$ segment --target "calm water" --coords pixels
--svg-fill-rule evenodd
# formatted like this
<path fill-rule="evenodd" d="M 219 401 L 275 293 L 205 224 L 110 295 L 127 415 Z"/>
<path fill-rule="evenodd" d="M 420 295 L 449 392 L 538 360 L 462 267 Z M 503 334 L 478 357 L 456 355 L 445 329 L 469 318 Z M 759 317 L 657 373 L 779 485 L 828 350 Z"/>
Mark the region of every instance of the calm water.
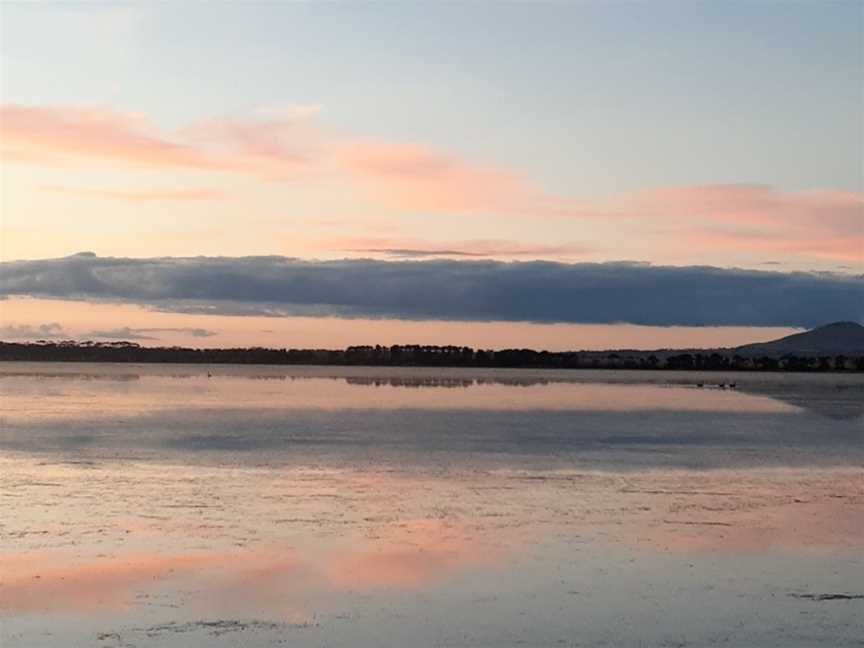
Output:
<path fill-rule="evenodd" d="M 194 646 L 404 647 L 613 646 L 863 646 L 864 629 L 864 377 L 843 375 L 730 375 L 685 373 L 228 367 L 0 363 L 0 646 Z M 713 387 L 718 382 L 737 382 L 735 390 Z"/>

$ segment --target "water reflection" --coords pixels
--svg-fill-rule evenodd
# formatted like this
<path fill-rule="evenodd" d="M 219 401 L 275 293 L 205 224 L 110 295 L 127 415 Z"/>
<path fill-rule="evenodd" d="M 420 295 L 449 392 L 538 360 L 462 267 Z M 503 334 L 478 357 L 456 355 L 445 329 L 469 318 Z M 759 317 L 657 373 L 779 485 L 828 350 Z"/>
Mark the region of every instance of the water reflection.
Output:
<path fill-rule="evenodd" d="M 798 615 L 808 604 L 799 593 L 856 592 L 864 545 L 860 472 L 852 469 L 618 473 L 517 471 L 421 473 L 369 470 L 274 470 L 152 465 L 46 465 L 22 456 L 1 461 L 3 506 L 22 512 L 8 521 L 0 548 L 0 617 L 8 630 L 37 618 L 41 627 L 63 627 L 64 619 L 93 620 L 102 635 L 109 631 L 136 645 L 164 645 L 173 636 L 181 646 L 199 635 L 205 646 L 221 633 L 262 633 L 259 642 L 268 646 L 283 632 L 303 629 L 306 634 L 288 635 L 294 645 L 374 646 L 375 610 L 390 610 L 388 627 L 411 628 L 422 645 L 435 641 L 436 629 L 416 625 L 417 605 L 440 613 L 456 606 L 473 609 L 472 619 L 454 617 L 451 639 L 462 636 L 462 645 L 518 645 L 523 639 L 518 627 L 562 637 L 597 637 L 598 626 L 573 627 L 568 618 L 614 604 L 617 614 L 637 614 L 647 604 L 641 578 L 653 582 L 650 602 L 658 597 L 679 609 L 690 604 L 728 606 L 743 595 L 764 606 L 760 583 L 771 583 L 770 599 L 786 617 L 785 626 L 803 632 L 813 618 Z M 813 611 L 834 627 L 831 645 L 842 645 L 861 625 L 852 609 L 824 606 Z M 615 645 L 661 645 L 670 638 L 660 627 L 649 626 L 644 633 L 612 635 Z M 718 630 L 706 616 L 685 631 L 697 644 Z M 739 633 L 753 622 L 738 616 L 734 643 L 773 645 Z M 343 625 L 354 630 L 340 640 Z"/>
<path fill-rule="evenodd" d="M 223 566 L 240 558 L 246 561 L 249 557 L 236 553 L 220 553 L 214 552 L 173 556 L 156 554 L 128 555 L 121 558 L 103 559 L 92 558 L 82 563 L 74 553 L 52 552 L 0 555 L 0 563 L 4 576 L 0 588 L 0 605 L 7 614 L 73 612 L 103 613 L 122 609 L 135 604 L 135 595 L 159 587 L 168 581 L 181 579 L 209 571 L 217 571 Z"/>
<path fill-rule="evenodd" d="M 642 410 L 788 413 L 804 410 L 839 421 L 864 417 L 864 378 L 858 375 L 736 374 L 681 372 L 423 369 L 400 368 L 254 367 L 230 367 L 206 368 L 198 366 L 86 365 L 49 366 L 37 363 L 4 363 L 0 368 L 0 393 L 3 397 L 0 413 L 9 424 L 42 420 L 151 413 L 157 410 L 223 408 L 240 405 L 252 409 L 423 409 L 622 411 Z"/>
<path fill-rule="evenodd" d="M 408 588 L 422 588 L 448 579 L 457 573 L 484 567 L 493 567 L 503 560 L 503 552 L 493 538 L 487 537 L 482 527 L 471 533 L 460 523 L 435 519 L 408 520 L 379 530 L 375 543 L 367 548 L 355 549 L 331 561 L 328 570 L 333 585 L 341 588 L 364 589 L 383 587 Z"/>
<path fill-rule="evenodd" d="M 39 425 L 5 425 L 0 428 L 0 448 L 44 457 L 49 461 L 110 461 L 120 459 L 138 462 L 267 466 L 416 466 L 423 469 L 445 466 L 492 470 L 511 467 L 530 469 L 639 470 L 668 467 L 713 469 L 740 466 L 860 466 L 864 458 L 864 431 L 857 421 L 838 421 L 799 414 L 787 414 L 646 412 L 585 412 L 479 411 L 450 411 L 435 415 L 425 410 L 387 411 L 252 411 L 242 410 L 170 411 L 154 414 L 75 421 L 44 422 Z"/>
<path fill-rule="evenodd" d="M 738 376 L 738 390 L 699 388 L 694 383 L 722 380 L 718 375 L 612 372 L 472 372 L 239 368 L 161 367 L 62 367 L 0 366 L 0 510 L 11 513 L 0 518 L 0 643 L 6 646 L 260 646 L 341 647 L 584 645 L 605 646 L 735 645 L 788 647 L 857 645 L 864 632 L 859 598 L 864 548 L 864 427 L 860 422 L 863 381 L 859 376 Z"/>

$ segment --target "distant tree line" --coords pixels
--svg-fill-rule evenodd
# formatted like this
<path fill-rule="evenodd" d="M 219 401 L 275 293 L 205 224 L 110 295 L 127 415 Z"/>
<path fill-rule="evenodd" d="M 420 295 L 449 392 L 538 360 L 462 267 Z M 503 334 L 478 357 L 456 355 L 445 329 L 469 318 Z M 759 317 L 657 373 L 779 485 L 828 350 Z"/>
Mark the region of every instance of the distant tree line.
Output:
<path fill-rule="evenodd" d="M 236 348 L 143 347 L 133 342 L 109 342 L 40 341 L 32 343 L 0 342 L 0 361 L 29 361 L 240 364 L 378 366 L 469 367 L 584 369 L 689 370 L 716 371 L 795 371 L 799 372 L 864 371 L 864 355 L 808 355 L 754 356 L 740 355 L 733 350 L 691 351 L 657 350 L 552 352 L 527 349 L 485 350 L 462 346 L 406 345 L 351 346 L 341 350 L 248 347 Z"/>

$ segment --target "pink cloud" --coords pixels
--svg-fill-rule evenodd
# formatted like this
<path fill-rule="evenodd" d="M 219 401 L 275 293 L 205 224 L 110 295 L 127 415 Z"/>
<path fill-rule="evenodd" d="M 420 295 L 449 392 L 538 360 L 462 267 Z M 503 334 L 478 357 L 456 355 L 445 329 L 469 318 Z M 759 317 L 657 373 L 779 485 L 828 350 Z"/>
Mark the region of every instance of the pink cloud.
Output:
<path fill-rule="evenodd" d="M 109 161 L 141 166 L 182 167 L 205 169 L 218 169 L 223 166 L 193 148 L 166 139 L 155 133 L 153 125 L 142 115 L 116 112 L 108 109 L 90 108 L 54 108 L 7 105 L 0 108 L 0 125 L 3 135 L 3 156 L 14 159 L 57 164 L 79 162 L 86 159 Z"/>
<path fill-rule="evenodd" d="M 121 191 L 81 189 L 51 185 L 47 185 L 40 188 L 44 192 L 76 196 L 118 200 L 130 202 L 192 201 L 227 200 L 229 196 L 221 191 L 202 188 L 198 189 L 178 190 Z"/>
<path fill-rule="evenodd" d="M 596 216 L 585 203 L 548 193 L 514 170 L 467 162 L 457 156 L 420 145 L 360 139 L 333 134 L 310 121 L 318 107 L 298 107 L 294 110 L 267 110 L 248 120 L 229 118 L 201 120 L 170 135 L 162 133 L 143 115 L 118 112 L 103 108 L 43 107 L 8 105 L 0 109 L 0 128 L 3 134 L 2 156 L 6 161 L 45 164 L 90 164 L 107 163 L 158 168 L 182 168 L 243 174 L 271 181 L 293 181 L 299 177 L 326 176 L 350 180 L 363 186 L 377 202 L 405 210 L 441 213 L 486 213 L 549 216 Z"/>
<path fill-rule="evenodd" d="M 827 237 L 815 234 L 809 237 L 793 238 L 786 236 L 755 231 L 724 231 L 707 229 L 690 232 L 687 236 L 691 242 L 705 249 L 742 250 L 769 253 L 783 253 L 810 256 L 831 260 L 860 262 L 864 261 L 864 235 L 851 235 L 843 237 Z"/>
<path fill-rule="evenodd" d="M 350 142 L 335 148 L 336 163 L 369 189 L 373 196 L 385 203 L 414 210 L 450 213 L 494 213 L 504 215 L 564 216 L 597 216 L 586 203 L 550 194 L 514 170 L 491 166 L 471 164 L 455 156 L 416 144 L 398 144 L 366 140 Z"/>
<path fill-rule="evenodd" d="M 640 193 L 629 205 L 636 214 L 657 218 L 670 217 L 697 221 L 701 220 L 729 225 L 787 228 L 816 228 L 843 234 L 864 234 L 864 197 L 861 193 L 833 190 L 819 190 L 783 192 L 764 185 L 734 184 L 660 188 Z"/>
<path fill-rule="evenodd" d="M 642 192 L 632 197 L 619 199 L 618 207 L 660 231 L 665 230 L 688 247 L 689 252 L 723 253 L 744 251 L 785 254 L 789 256 L 864 262 L 864 194 L 836 190 L 780 191 L 767 186 L 747 184 L 660 188 Z"/>
<path fill-rule="evenodd" d="M 308 108 L 297 107 L 297 110 L 267 111 L 250 120 L 219 118 L 201 120 L 182 129 L 182 135 L 202 149 L 230 162 L 236 172 L 253 175 L 264 180 L 280 182 L 295 180 L 301 172 L 322 171 L 326 166 L 326 144 L 322 132 L 308 120 L 317 113 Z"/>
<path fill-rule="evenodd" d="M 417 145 L 366 142 L 349 145 L 337 153 L 342 166 L 364 181 L 368 182 L 384 201 L 411 205 L 416 209 L 435 211 L 481 211 L 488 207 L 490 200 L 511 200 L 528 190 L 515 175 L 506 171 L 490 168 L 473 167 L 442 154 Z"/>
<path fill-rule="evenodd" d="M 227 118 L 203 120 L 167 135 L 143 115 L 98 108 L 6 106 L 0 109 L 3 160 L 44 164 L 112 164 L 231 173 L 277 182 L 321 180 L 360 186 L 373 202 L 399 211 L 428 214 L 485 214 L 511 217 L 616 220 L 629 229 L 628 238 L 668 233 L 670 244 L 688 247 L 688 253 L 724 256 L 739 251 L 783 253 L 791 257 L 862 261 L 861 238 L 864 234 L 864 194 L 837 190 L 782 191 L 760 184 L 732 184 L 658 188 L 605 201 L 587 201 L 553 194 L 517 170 L 468 160 L 427 146 L 359 138 L 330 132 L 314 121 L 319 106 L 299 106 L 261 111 L 248 119 Z M 495 256 L 568 256 L 587 252 L 571 245 L 513 246 L 497 241 L 467 241 L 449 252 Z M 217 192 L 195 189 L 181 192 L 133 192 L 95 191 L 91 195 L 130 201 L 218 199 Z M 433 243 L 392 240 L 344 247 L 434 252 Z"/>
<path fill-rule="evenodd" d="M 232 122 L 202 122 L 174 135 L 162 134 L 145 116 L 102 108 L 7 106 L 0 107 L 0 131 L 2 135 L 2 156 L 5 161 L 61 165 L 73 165 L 109 163 L 136 167 L 177 168 L 246 174 L 270 179 L 290 177 L 310 163 L 301 155 L 289 149 L 284 140 L 285 120 L 272 119 L 266 122 L 247 124 Z"/>

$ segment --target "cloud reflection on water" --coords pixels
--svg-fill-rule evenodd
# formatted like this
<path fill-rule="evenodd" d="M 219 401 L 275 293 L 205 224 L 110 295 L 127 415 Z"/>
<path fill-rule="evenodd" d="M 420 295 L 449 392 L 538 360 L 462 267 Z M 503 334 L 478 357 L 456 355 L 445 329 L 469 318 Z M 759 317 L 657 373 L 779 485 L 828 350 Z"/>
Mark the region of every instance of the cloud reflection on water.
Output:
<path fill-rule="evenodd" d="M 0 554 L 0 614 L 101 613 L 131 608 L 150 598 L 175 600 L 182 590 L 192 606 L 205 604 L 211 613 L 247 608 L 250 613 L 265 613 L 291 623 L 308 622 L 309 615 L 297 614 L 300 599 L 320 598 L 330 592 L 379 589 L 422 589 L 475 569 L 501 567 L 503 554 L 491 539 L 468 534 L 459 524 L 426 519 L 404 521 L 390 527 L 382 527 L 374 541 L 355 533 L 320 556 L 311 551 L 303 557 L 291 547 L 266 545 L 255 550 L 243 549 L 201 551 L 185 554 L 122 554 L 117 557 L 82 556 L 65 550 Z"/>
<path fill-rule="evenodd" d="M 205 647 L 219 644 L 211 633 L 233 619 L 238 633 L 247 619 L 311 628 L 298 645 L 383 645 L 379 631 L 396 627 L 431 644 L 443 635 L 454 641 L 461 628 L 416 625 L 423 615 L 457 619 L 479 639 L 472 645 L 518 645 L 521 620 L 531 618 L 531 637 L 544 636 L 544 646 L 580 634 L 580 623 L 599 645 L 620 615 L 655 618 L 654 600 L 681 610 L 726 609 L 740 619 L 743 604 L 759 613 L 749 628 L 766 628 L 765 613 L 798 620 L 797 632 L 806 634 L 809 617 L 797 616 L 809 599 L 764 598 L 764 582 L 781 592 L 851 591 L 864 540 L 864 493 L 861 489 L 862 427 L 843 412 L 862 388 L 860 377 L 748 376 L 736 392 L 673 384 L 694 375 L 654 374 L 654 384 L 628 372 L 450 376 L 448 372 L 383 376 L 354 371 L 340 376 L 309 375 L 250 378 L 246 368 L 227 368 L 208 379 L 201 369 L 167 368 L 113 368 L 123 379 L 68 376 L 66 366 L 51 375 L 0 369 L 3 424 L 0 428 L 0 510 L 16 511 L 4 520 L 0 540 L 0 614 L 12 640 L 32 627 L 113 627 L 128 643 Z M 839 606 L 819 608 L 826 637 L 853 636 L 854 624 Z M 721 613 L 709 637 L 729 636 Z M 668 645 L 669 635 L 644 625 L 659 639 L 653 645 Z M 308 407 L 334 396 L 338 407 Z M 725 590 L 707 588 L 706 579 L 724 583 Z M 822 412 L 800 405 L 816 399 Z M 262 623 L 253 632 L 279 632 Z M 590 383 L 599 374 L 611 382 Z"/>
<path fill-rule="evenodd" d="M 0 613 L 5 614 L 99 614 L 151 605 L 178 606 L 237 617 L 238 611 L 291 623 L 306 623 L 340 597 L 365 592 L 421 592 L 449 586 L 469 575 L 482 578 L 494 574 L 516 585 L 538 557 L 564 566 L 576 556 L 585 564 L 617 554 L 622 563 L 633 550 L 650 562 L 652 555 L 715 556 L 771 555 L 779 551 L 802 557 L 855 555 L 864 548 L 864 494 L 857 469 L 771 469 L 728 472 L 659 471 L 643 473 L 503 472 L 417 476 L 369 471 L 275 472 L 263 469 L 230 475 L 220 468 L 184 466 L 45 466 L 31 459 L 4 459 L 4 487 L 32 512 L 9 525 L 10 536 L 19 538 L 0 555 Z M 52 478 L 57 509 L 52 515 L 67 522 L 44 536 L 35 525 L 47 487 L 34 477 Z M 84 511 L 74 501 L 89 489 L 101 501 Z M 197 507 L 205 492 L 210 508 Z"/>
<path fill-rule="evenodd" d="M 121 609 L 131 604 L 134 592 L 157 587 L 166 581 L 183 578 L 208 569 L 217 569 L 233 556 L 224 553 L 206 552 L 197 554 L 175 555 L 148 554 L 128 555 L 121 558 L 93 559 L 78 564 L 74 555 L 62 552 L 37 552 L 28 554 L 7 554 L 0 557 L 0 569 L 4 573 L 0 584 L 0 610 L 15 613 L 87 612 Z"/>

